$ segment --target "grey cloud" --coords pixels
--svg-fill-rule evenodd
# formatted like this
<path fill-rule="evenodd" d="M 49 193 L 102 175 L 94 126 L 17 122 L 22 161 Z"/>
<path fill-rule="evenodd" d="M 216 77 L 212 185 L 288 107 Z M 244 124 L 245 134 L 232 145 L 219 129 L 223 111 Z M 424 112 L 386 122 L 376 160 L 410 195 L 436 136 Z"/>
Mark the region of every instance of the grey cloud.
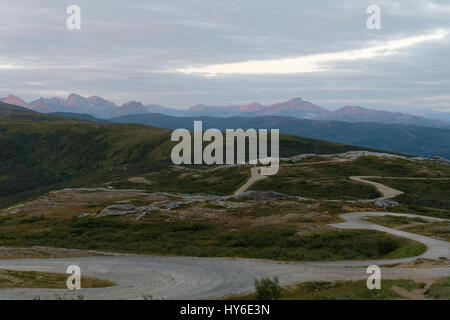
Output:
<path fill-rule="evenodd" d="M 273 59 L 362 48 L 372 41 L 381 41 L 423 34 L 439 28 L 450 28 L 448 1 L 410 0 L 331 1 L 297 0 L 230 0 L 226 1 L 186 0 L 173 1 L 51 0 L 3 0 L 0 4 L 0 64 L 23 65 L 22 69 L 0 69 L 0 97 L 13 92 L 28 100 L 50 95 L 58 95 L 74 92 L 86 95 L 100 95 L 119 103 L 132 100 L 184 108 L 198 103 L 223 104 L 257 101 L 269 103 L 300 96 L 334 109 L 345 104 L 356 104 L 381 109 L 409 110 L 414 109 L 437 109 L 448 104 L 448 94 L 450 71 L 447 60 L 450 49 L 449 39 L 412 48 L 401 55 L 371 61 L 341 62 L 328 72 L 296 75 L 231 75 L 208 78 L 198 75 L 188 75 L 165 72 L 192 65 L 204 65 L 262 59 Z M 66 7 L 74 3 L 80 5 L 82 12 L 82 31 L 68 31 L 65 27 Z M 365 26 L 367 16 L 365 10 L 370 3 L 380 5 L 382 12 L 382 31 L 369 31 Z"/>

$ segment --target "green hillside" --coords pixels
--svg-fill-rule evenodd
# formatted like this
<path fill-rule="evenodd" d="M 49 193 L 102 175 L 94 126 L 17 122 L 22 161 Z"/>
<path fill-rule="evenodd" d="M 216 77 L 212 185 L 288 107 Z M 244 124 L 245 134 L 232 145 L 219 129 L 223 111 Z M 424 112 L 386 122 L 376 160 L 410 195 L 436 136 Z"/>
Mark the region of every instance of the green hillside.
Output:
<path fill-rule="evenodd" d="M 131 177 L 137 174 L 162 170 L 170 166 L 170 152 L 173 144 L 170 140 L 170 130 L 156 128 L 135 124 L 121 124 L 97 123 L 55 115 L 40 114 L 23 108 L 0 103 L 0 147 L 2 151 L 0 157 L 0 208 L 58 188 L 81 186 L 97 186 L 117 178 Z M 337 153 L 352 150 L 361 150 L 361 148 L 314 140 L 282 135 L 280 139 L 280 156 L 285 157 L 303 153 Z"/>

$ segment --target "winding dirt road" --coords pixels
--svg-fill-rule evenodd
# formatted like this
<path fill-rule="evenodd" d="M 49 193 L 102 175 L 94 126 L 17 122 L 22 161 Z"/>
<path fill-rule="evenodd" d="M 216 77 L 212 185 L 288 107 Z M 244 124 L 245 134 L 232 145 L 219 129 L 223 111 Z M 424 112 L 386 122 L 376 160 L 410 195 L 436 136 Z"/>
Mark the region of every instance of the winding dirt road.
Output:
<path fill-rule="evenodd" d="M 74 264 L 80 266 L 83 275 L 110 280 L 118 285 L 109 288 L 85 289 L 73 292 L 67 290 L 43 289 L 0 289 L 0 299 L 32 299 L 38 296 L 42 299 L 54 299 L 55 295 L 72 297 L 81 294 L 87 299 L 142 299 L 142 295 L 151 295 L 155 298 L 174 299 L 205 299 L 221 297 L 227 295 L 252 291 L 254 278 L 278 276 L 282 284 L 307 281 L 359 280 L 367 278 L 366 269 L 368 265 L 384 265 L 412 261 L 418 258 L 436 259 L 443 257 L 450 259 L 450 243 L 432 238 L 383 227 L 361 219 L 368 216 L 396 215 L 420 217 L 432 221 L 446 221 L 441 219 L 422 216 L 381 212 L 360 212 L 341 215 L 345 222 L 333 225 L 337 228 L 354 229 L 369 229 L 381 231 L 424 243 L 429 248 L 422 256 L 409 258 L 389 260 L 311 262 L 279 262 L 266 260 L 219 258 L 170 257 L 135 255 L 119 255 L 100 257 L 70 258 L 58 259 L 30 259 L 0 260 L 0 269 L 29 270 L 64 273 L 68 266 Z M 398 279 L 402 278 L 435 279 L 450 275 L 450 268 L 441 267 L 429 269 L 382 268 L 382 278 Z"/>
<path fill-rule="evenodd" d="M 85 289 L 73 292 L 67 290 L 43 289 L 0 289 L 0 299 L 32 299 L 38 296 L 42 299 L 54 299 L 56 295 L 70 298 L 81 294 L 87 299 L 142 299 L 143 295 L 151 295 L 155 298 L 174 299 L 200 299 L 219 298 L 227 295 L 250 292 L 253 288 L 253 280 L 257 278 L 278 276 L 282 284 L 311 281 L 359 280 L 367 278 L 366 269 L 369 265 L 384 265 L 412 261 L 418 258 L 437 259 L 442 257 L 450 260 L 450 243 L 445 241 L 384 227 L 362 219 L 366 217 L 390 215 L 422 218 L 429 221 L 449 221 L 449 220 L 417 215 L 382 212 L 354 212 L 341 215 L 345 222 L 331 225 L 336 228 L 349 229 L 372 229 L 424 243 L 428 249 L 425 253 L 418 257 L 388 260 L 341 261 L 323 262 L 281 262 L 265 260 L 222 258 L 171 257 L 116 254 L 112 256 L 54 259 L 28 259 L 0 260 L 0 269 L 29 270 L 64 273 L 69 265 L 75 264 L 81 267 L 82 275 L 110 280 L 117 285 L 109 288 Z M 428 269 L 382 268 L 383 279 L 435 279 L 450 275 L 449 267 L 438 267 Z M 355 181 L 374 185 L 383 196 L 378 199 L 388 199 L 400 194 L 402 192 L 365 179 L 376 177 L 350 177 Z M 251 171 L 251 177 L 235 194 L 245 192 L 255 182 L 265 178 L 259 174 L 258 168 L 254 167 Z"/>
<path fill-rule="evenodd" d="M 409 177 L 400 177 L 378 176 L 350 176 L 349 179 L 357 182 L 371 185 L 375 187 L 383 196 L 373 200 L 385 200 L 392 199 L 404 193 L 403 192 L 392 188 L 380 183 L 369 180 L 370 179 L 387 179 L 410 180 L 449 180 L 450 178 L 431 178 Z M 256 167 L 252 167 L 250 170 L 250 179 L 233 194 L 237 195 L 241 194 L 250 189 L 252 185 L 261 180 L 267 178 L 267 176 L 262 176 L 260 173 L 260 168 Z M 280 167 L 291 166 L 303 166 L 321 164 L 332 163 L 347 162 L 351 160 L 342 159 L 344 160 L 333 160 L 316 162 L 296 164 L 288 164 L 280 165 Z"/>
<path fill-rule="evenodd" d="M 383 196 L 378 198 L 374 200 L 386 200 L 394 198 L 400 195 L 404 192 L 389 187 L 380 183 L 368 180 L 369 179 L 386 179 L 409 180 L 449 180 L 450 178 L 430 178 L 408 177 L 396 177 L 374 176 L 351 176 L 350 179 L 354 181 L 371 185 L 375 187 Z"/>

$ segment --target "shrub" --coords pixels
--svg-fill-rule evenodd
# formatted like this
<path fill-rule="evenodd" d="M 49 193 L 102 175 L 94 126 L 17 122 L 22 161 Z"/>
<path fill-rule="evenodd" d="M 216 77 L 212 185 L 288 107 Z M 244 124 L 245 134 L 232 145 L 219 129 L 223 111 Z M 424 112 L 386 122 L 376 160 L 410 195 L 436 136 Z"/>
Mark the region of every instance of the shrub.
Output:
<path fill-rule="evenodd" d="M 276 277 L 272 280 L 268 278 L 264 278 L 260 280 L 255 279 L 255 283 L 256 297 L 257 300 L 276 300 L 281 298 L 281 288 L 279 284 L 279 281 L 277 277 Z"/>

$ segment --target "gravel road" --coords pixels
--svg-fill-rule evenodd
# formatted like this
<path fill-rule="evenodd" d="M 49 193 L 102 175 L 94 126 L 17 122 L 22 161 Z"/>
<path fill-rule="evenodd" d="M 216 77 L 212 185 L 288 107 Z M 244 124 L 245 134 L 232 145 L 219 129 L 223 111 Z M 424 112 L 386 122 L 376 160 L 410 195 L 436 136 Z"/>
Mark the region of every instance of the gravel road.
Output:
<path fill-rule="evenodd" d="M 54 299 L 56 295 L 70 297 L 82 295 L 87 299 L 142 299 L 142 295 L 151 295 L 156 299 L 204 299 L 217 298 L 227 295 L 252 291 L 254 278 L 278 276 L 282 284 L 307 281 L 357 280 L 367 278 L 366 267 L 373 264 L 382 265 L 415 260 L 417 257 L 392 260 L 319 262 L 278 262 L 265 260 L 220 258 L 170 257 L 117 254 L 113 256 L 54 259 L 30 259 L 0 260 L 0 269 L 29 270 L 65 273 L 66 267 L 72 264 L 80 266 L 83 275 L 105 279 L 112 281 L 118 285 L 109 288 L 85 289 L 73 292 L 67 290 L 43 289 L 0 289 L 0 299 L 32 299 L 38 296 L 42 299 Z M 447 242 L 380 226 L 360 219 L 366 216 L 381 215 L 399 215 L 394 213 L 366 212 L 344 214 L 340 217 L 347 221 L 333 226 L 340 228 L 379 230 L 425 243 L 429 248 L 420 258 L 435 258 L 444 257 L 450 259 L 450 244 Z M 434 279 L 450 275 L 450 268 L 440 267 L 428 269 L 382 268 L 382 278 Z M 441 222 L 441 219 L 419 216 L 425 219 Z"/>
<path fill-rule="evenodd" d="M 448 221 L 448 220 L 417 215 L 382 212 L 354 212 L 341 215 L 345 222 L 331 225 L 336 228 L 349 229 L 368 229 L 377 230 L 424 243 L 429 248 L 424 254 L 418 257 L 390 260 L 314 262 L 279 262 L 267 260 L 219 258 L 172 257 L 116 254 L 109 256 L 87 257 L 79 258 L 0 260 L 0 269 L 29 270 L 64 273 L 68 266 L 74 264 L 80 266 L 82 275 L 110 280 L 117 285 L 109 288 L 85 289 L 76 291 L 47 289 L 0 289 L 0 299 L 32 299 L 36 297 L 43 299 L 53 299 L 57 296 L 74 297 L 81 294 L 87 299 L 142 299 L 144 295 L 151 295 L 157 299 L 204 299 L 219 298 L 227 295 L 251 292 L 255 278 L 278 276 L 282 284 L 311 281 L 359 280 L 367 278 L 366 269 L 369 265 L 384 265 L 412 261 L 418 258 L 438 259 L 442 257 L 450 259 L 450 243 L 444 241 L 381 226 L 361 219 L 370 216 L 378 216 L 391 215 L 423 218 L 430 221 Z M 435 279 L 450 275 L 450 270 L 447 266 L 428 269 L 382 268 L 382 278 Z M 352 180 L 373 185 L 383 194 L 381 200 L 393 198 L 403 192 L 366 179 L 376 177 L 351 177 Z M 243 193 L 255 182 L 266 177 L 259 175 L 258 168 L 254 167 L 251 170 L 251 177 L 235 194 Z"/>

